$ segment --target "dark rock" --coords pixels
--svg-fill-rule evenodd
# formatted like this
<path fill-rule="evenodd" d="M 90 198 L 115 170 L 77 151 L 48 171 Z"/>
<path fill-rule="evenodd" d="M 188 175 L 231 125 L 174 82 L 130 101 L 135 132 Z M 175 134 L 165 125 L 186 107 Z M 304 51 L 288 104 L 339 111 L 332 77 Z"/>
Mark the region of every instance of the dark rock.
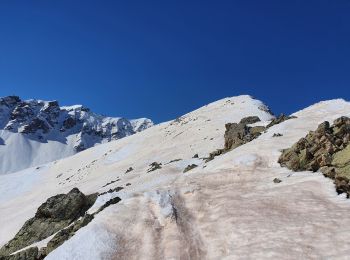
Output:
<path fill-rule="evenodd" d="M 126 171 L 125 173 L 128 173 L 134 170 L 132 167 L 129 167 Z"/>
<path fill-rule="evenodd" d="M 113 189 L 110 189 L 107 191 L 99 194 L 99 196 L 103 195 L 108 193 L 117 192 L 125 188 L 122 187 L 117 187 Z"/>
<path fill-rule="evenodd" d="M 279 124 L 287 120 L 292 119 L 297 117 L 293 116 L 287 116 L 283 114 L 280 114 L 278 117 L 273 119 L 266 127 L 267 128 L 269 128 L 277 124 Z"/>
<path fill-rule="evenodd" d="M 118 197 L 114 197 L 116 198 L 113 198 L 108 201 L 102 206 L 100 208 L 96 214 L 100 212 L 109 206 L 112 205 L 116 204 L 122 200 Z"/>
<path fill-rule="evenodd" d="M 149 165 L 150 167 L 150 169 L 146 172 L 151 172 L 157 170 L 157 169 L 161 169 L 162 168 L 161 165 L 163 164 L 156 162 L 154 162 Z"/>
<path fill-rule="evenodd" d="M 183 172 L 184 172 L 184 173 L 189 171 L 199 166 L 195 164 L 190 164 L 192 165 L 189 165 L 185 168 Z"/>
<path fill-rule="evenodd" d="M 175 162 L 183 160 L 181 159 L 174 159 L 172 160 L 165 164 L 169 164 Z"/>
<path fill-rule="evenodd" d="M 212 160 L 217 156 L 219 156 L 227 152 L 226 151 L 225 149 L 217 149 L 217 150 L 210 153 L 208 157 L 209 158 L 206 158 L 205 162 L 208 162 Z"/>
<path fill-rule="evenodd" d="M 72 128 L 77 124 L 77 120 L 71 117 L 69 117 L 63 121 L 63 128 L 62 126 L 61 131 L 65 131 Z"/>
<path fill-rule="evenodd" d="M 118 180 L 113 180 L 106 184 L 101 187 L 105 187 L 114 183 L 120 180 L 121 179 L 116 179 Z"/>
<path fill-rule="evenodd" d="M 30 122 L 30 124 L 24 126 L 24 129 L 20 132 L 26 134 L 31 134 L 35 133 L 39 130 L 42 130 L 43 133 L 48 133 L 50 127 L 45 123 L 46 122 L 40 119 L 36 118 Z"/>
<path fill-rule="evenodd" d="M 0 260 L 33 260 L 44 259 L 39 257 L 39 251 L 37 247 L 30 247 L 30 248 L 23 250 L 13 255 L 0 256 Z"/>
<path fill-rule="evenodd" d="M 199 158 L 199 156 L 200 155 L 196 154 L 191 158 Z"/>
<path fill-rule="evenodd" d="M 255 122 L 258 118 L 253 117 L 253 121 L 250 117 L 248 118 L 243 118 L 240 123 L 229 123 L 225 125 L 226 129 L 224 136 L 225 140 L 225 146 L 224 148 L 226 151 L 234 149 L 239 146 L 249 142 L 258 137 L 265 129 L 265 127 L 261 126 L 251 127 L 247 126 L 246 122 Z"/>
<path fill-rule="evenodd" d="M 86 196 L 76 188 L 74 188 L 67 194 L 60 194 L 50 198 L 39 207 L 34 217 L 26 221 L 15 237 L 0 249 L 0 255 L 9 254 L 48 237 L 73 222 L 80 217 L 84 215 L 87 210 L 92 206 L 97 197 L 97 194 Z"/>
<path fill-rule="evenodd" d="M 282 134 L 278 133 L 274 133 L 272 137 L 279 137 L 284 136 Z"/>
<path fill-rule="evenodd" d="M 348 199 L 350 194 L 350 190 L 349 179 L 346 177 L 339 176 L 335 177 L 334 183 L 336 187 L 337 194 L 346 193 Z"/>
<path fill-rule="evenodd" d="M 47 255 L 62 244 L 69 239 L 81 228 L 85 226 L 93 220 L 94 216 L 89 214 L 86 214 L 85 216 L 78 220 L 72 225 L 67 228 L 63 229 L 56 234 L 47 244 L 47 247 L 40 253 L 46 255 Z"/>
<path fill-rule="evenodd" d="M 281 179 L 275 178 L 274 177 L 273 182 L 277 184 L 277 183 L 281 183 L 283 181 L 279 180 Z"/>
<path fill-rule="evenodd" d="M 6 97 L 0 98 L 0 106 L 4 105 L 8 107 L 14 106 L 16 104 L 22 101 L 21 100 L 18 96 L 8 96 Z"/>
<path fill-rule="evenodd" d="M 241 118 L 240 124 L 246 125 L 249 124 L 253 124 L 257 122 L 260 122 L 261 121 L 259 117 L 257 116 L 249 116 L 247 117 L 246 117 L 242 119 Z"/>

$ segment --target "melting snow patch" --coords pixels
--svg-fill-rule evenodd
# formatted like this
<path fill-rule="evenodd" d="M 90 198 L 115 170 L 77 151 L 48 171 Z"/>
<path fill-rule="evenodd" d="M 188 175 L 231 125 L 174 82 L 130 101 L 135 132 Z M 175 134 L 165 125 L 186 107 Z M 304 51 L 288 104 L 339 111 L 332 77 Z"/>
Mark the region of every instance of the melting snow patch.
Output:
<path fill-rule="evenodd" d="M 145 197 L 151 201 L 158 206 L 159 206 L 159 211 L 164 218 L 168 218 L 173 216 L 174 210 L 171 199 L 171 195 L 173 195 L 168 191 L 154 191 L 150 192 L 146 192 L 145 194 Z"/>
<path fill-rule="evenodd" d="M 232 166 L 235 167 L 248 167 L 248 168 L 256 166 L 261 162 L 261 158 L 255 154 L 244 154 L 246 155 L 241 155 L 237 157 L 234 157 L 233 161 L 232 159 Z"/>
<path fill-rule="evenodd" d="M 52 260 L 77 260 L 83 259 L 87 260 L 104 259 L 112 259 L 113 255 L 117 248 L 116 236 L 107 230 L 106 227 L 101 224 L 97 224 L 96 222 L 92 222 L 87 226 L 79 230 L 74 236 L 48 255 L 45 259 Z"/>

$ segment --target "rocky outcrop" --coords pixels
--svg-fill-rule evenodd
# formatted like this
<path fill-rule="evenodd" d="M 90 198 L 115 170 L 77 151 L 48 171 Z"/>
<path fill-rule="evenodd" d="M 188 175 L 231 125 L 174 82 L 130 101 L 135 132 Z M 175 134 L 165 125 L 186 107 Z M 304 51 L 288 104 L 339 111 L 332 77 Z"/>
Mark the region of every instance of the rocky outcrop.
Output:
<path fill-rule="evenodd" d="M 284 115 L 283 113 L 281 114 L 277 117 L 272 120 L 266 127 L 267 128 L 269 128 L 277 124 L 279 124 L 287 120 L 292 119 L 297 117 L 293 116 L 290 116 Z"/>
<path fill-rule="evenodd" d="M 0 260 L 37 260 L 44 259 L 47 255 L 73 236 L 78 230 L 87 225 L 93 220 L 95 215 L 99 213 L 106 208 L 121 201 L 120 197 L 115 197 L 109 200 L 104 204 L 93 214 L 87 214 L 86 212 L 96 200 L 98 196 L 104 195 L 109 192 L 98 195 L 97 193 L 86 196 L 75 187 L 67 194 L 60 194 L 50 198 L 38 208 L 34 218 L 28 220 L 12 240 L 0 249 Z M 21 250 L 23 248 L 48 237 L 55 234 L 47 244 L 46 246 L 39 249 L 36 247 L 31 247 Z M 117 187 L 116 189 L 108 191 L 111 192 L 120 191 L 123 187 Z M 11 254 L 19 250 L 17 254 Z"/>
<path fill-rule="evenodd" d="M 85 216 L 75 222 L 67 228 L 63 229 L 60 231 L 48 242 L 46 247 L 41 249 L 40 252 L 41 255 L 47 255 L 52 251 L 61 245 L 73 236 L 74 236 L 77 231 L 81 228 L 85 226 L 93 220 L 94 216 L 89 214 L 86 214 Z"/>
<path fill-rule="evenodd" d="M 206 162 L 213 160 L 215 157 L 223 154 L 244 144 L 249 142 L 260 136 L 262 132 L 267 129 L 263 126 L 254 126 L 252 127 L 248 124 L 253 124 L 260 121 L 259 117 L 255 116 L 252 116 L 241 119 L 240 123 L 227 123 L 225 126 L 226 130 L 224 135 L 225 143 L 223 149 L 219 149 L 215 151 L 210 153 L 208 159 L 207 157 Z"/>
<path fill-rule="evenodd" d="M 260 136 L 262 132 L 266 131 L 269 128 L 275 125 L 296 117 L 294 116 L 287 116 L 283 114 L 274 119 L 266 126 L 248 126 L 261 121 L 259 117 L 255 116 L 251 116 L 247 117 L 241 119 L 239 123 L 229 123 L 225 125 L 226 130 L 224 136 L 225 144 L 223 149 L 218 149 L 215 151 L 211 152 L 206 160 L 206 162 L 213 160 L 217 156 L 221 155 L 229 151 L 249 142 Z M 282 134 L 274 134 L 273 137 L 277 137 L 282 136 Z"/>
<path fill-rule="evenodd" d="M 295 171 L 301 171 L 308 170 L 313 172 L 320 170 L 325 176 L 333 179 L 337 189 L 338 193 L 346 193 L 349 198 L 350 194 L 350 187 L 349 183 L 350 175 L 350 148 L 349 144 L 350 140 L 350 118 L 346 117 L 340 117 L 334 121 L 332 126 L 326 121 L 320 124 L 316 130 L 317 131 L 310 131 L 306 137 L 302 138 L 290 148 L 283 151 L 278 161 L 283 166 Z"/>
<path fill-rule="evenodd" d="M 44 258 L 39 255 L 39 251 L 37 247 L 30 247 L 30 248 L 23 250 L 13 255 L 0 256 L 0 260 L 40 260 Z"/>
<path fill-rule="evenodd" d="M 184 170 L 183 173 L 185 173 L 199 166 L 195 164 L 190 164 L 192 165 L 188 165 Z"/>
<path fill-rule="evenodd" d="M 265 129 L 265 127 L 261 126 L 250 127 L 248 124 L 252 124 L 260 121 L 259 117 L 254 116 L 256 117 L 250 117 L 244 118 L 238 123 L 229 123 L 225 125 L 226 130 L 224 136 L 225 140 L 225 144 L 224 148 L 226 151 L 231 150 L 235 148 L 251 141 L 259 136 Z"/>
<path fill-rule="evenodd" d="M 162 163 L 154 162 L 149 165 L 150 167 L 147 172 L 150 172 L 163 168 L 161 167 Z"/>
<path fill-rule="evenodd" d="M 0 249 L 0 255 L 8 255 L 23 248 L 48 237 L 60 230 L 66 227 L 80 217 L 84 215 L 86 211 L 90 208 L 97 198 L 97 194 L 86 196 L 76 188 L 74 188 L 69 193 L 56 195 L 50 198 L 39 207 L 34 217 L 26 221 L 15 237 Z"/>

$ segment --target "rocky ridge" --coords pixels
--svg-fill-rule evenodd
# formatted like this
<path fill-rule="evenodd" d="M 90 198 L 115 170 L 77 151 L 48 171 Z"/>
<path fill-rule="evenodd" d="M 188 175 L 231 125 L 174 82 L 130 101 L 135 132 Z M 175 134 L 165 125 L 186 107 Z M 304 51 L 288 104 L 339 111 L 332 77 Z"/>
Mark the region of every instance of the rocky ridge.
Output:
<path fill-rule="evenodd" d="M 124 118 L 105 117 L 91 112 L 90 109 L 80 105 L 60 107 L 58 101 L 22 100 L 17 96 L 0 97 L 0 128 L 11 132 L 24 134 L 29 138 L 41 142 L 46 142 L 50 140 L 65 142 L 64 141 L 68 135 L 77 135 L 77 139 L 74 148 L 77 152 L 84 150 L 93 146 L 98 143 L 101 143 L 122 138 L 144 130 L 153 125 L 153 123 L 150 119 L 144 118 L 132 120 L 128 120 Z"/>
<path fill-rule="evenodd" d="M 58 101 L 22 100 L 16 96 L 9 96 L 0 99 L 0 162 L 0 175 L 10 173 L 37 166 L 71 156 L 77 153 L 100 144 L 120 139 L 129 136 L 153 126 L 153 122 L 149 119 L 145 118 L 130 120 L 124 118 L 108 117 L 94 113 L 87 108 L 81 105 L 59 107 Z"/>

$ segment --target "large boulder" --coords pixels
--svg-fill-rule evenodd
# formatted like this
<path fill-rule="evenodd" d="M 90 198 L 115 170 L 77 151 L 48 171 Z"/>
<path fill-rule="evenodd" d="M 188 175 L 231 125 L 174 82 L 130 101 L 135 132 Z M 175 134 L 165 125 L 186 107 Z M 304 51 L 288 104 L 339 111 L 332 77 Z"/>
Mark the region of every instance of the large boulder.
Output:
<path fill-rule="evenodd" d="M 97 194 L 86 196 L 76 188 L 75 188 L 66 194 L 61 194 L 51 197 L 39 207 L 34 217 L 26 221 L 15 237 L 0 249 L 0 255 L 7 255 L 32 244 L 32 243 L 40 241 L 52 235 L 58 231 L 66 227 L 80 217 L 84 215 L 86 211 L 90 208 L 97 198 Z"/>

